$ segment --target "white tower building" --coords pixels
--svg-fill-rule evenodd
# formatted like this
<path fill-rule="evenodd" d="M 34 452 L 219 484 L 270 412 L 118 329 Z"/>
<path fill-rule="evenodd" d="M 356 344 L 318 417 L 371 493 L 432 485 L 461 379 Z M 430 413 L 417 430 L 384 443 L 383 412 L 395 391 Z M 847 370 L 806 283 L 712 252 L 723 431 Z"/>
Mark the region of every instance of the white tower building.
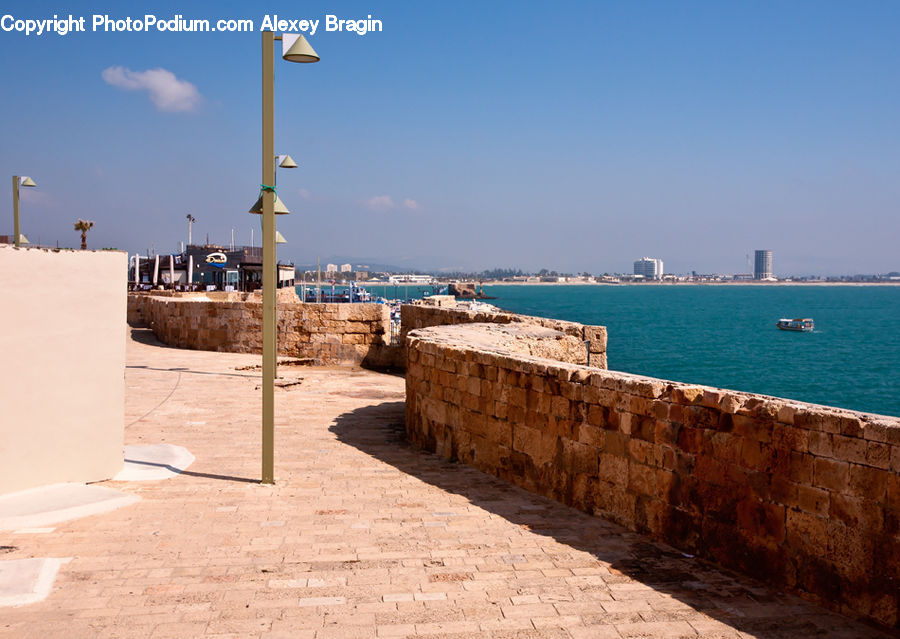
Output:
<path fill-rule="evenodd" d="M 634 262 L 634 275 L 641 275 L 650 280 L 661 280 L 663 275 L 663 261 L 660 259 L 645 257 Z"/>

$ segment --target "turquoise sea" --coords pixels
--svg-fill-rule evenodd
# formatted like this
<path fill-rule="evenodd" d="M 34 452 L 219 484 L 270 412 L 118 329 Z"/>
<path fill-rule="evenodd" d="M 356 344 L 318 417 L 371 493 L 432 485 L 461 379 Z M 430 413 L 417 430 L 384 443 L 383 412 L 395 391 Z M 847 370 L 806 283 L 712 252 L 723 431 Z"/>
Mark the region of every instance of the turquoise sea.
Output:
<path fill-rule="evenodd" d="M 607 326 L 608 330 L 608 368 L 666 379 L 734 389 L 900 417 L 900 286 L 702 286 L 500 286 L 484 286 L 485 293 L 498 299 L 487 301 L 507 311 Z M 817 329 L 811 333 L 797 333 L 778 330 L 774 324 L 781 317 L 813 317 Z"/>

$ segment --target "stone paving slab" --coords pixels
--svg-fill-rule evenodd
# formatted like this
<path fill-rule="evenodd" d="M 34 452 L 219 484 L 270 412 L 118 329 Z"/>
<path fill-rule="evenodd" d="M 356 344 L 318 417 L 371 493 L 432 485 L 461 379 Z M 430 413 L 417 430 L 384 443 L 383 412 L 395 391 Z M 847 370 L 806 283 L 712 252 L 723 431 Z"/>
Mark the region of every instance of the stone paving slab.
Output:
<path fill-rule="evenodd" d="M 16 531 L 22 529 L 46 527 L 60 522 L 110 511 L 130 505 L 139 500 L 139 496 L 124 493 L 109 487 L 76 483 L 61 483 L 47 486 L 28 489 L 0 497 L 0 531 Z"/>
<path fill-rule="evenodd" d="M 0 637 L 289 637 L 302 639 L 408 637 L 452 638 L 719 637 L 725 638 L 880 637 L 876 630 L 705 563 L 602 520 L 530 494 L 470 468 L 410 449 L 403 443 L 403 378 L 354 369 L 280 367 L 279 374 L 299 383 L 276 389 L 276 485 L 259 485 L 259 371 L 240 369 L 258 362 L 259 356 L 179 350 L 160 345 L 145 331 L 136 330 L 128 346 L 126 381 L 126 444 L 168 443 L 188 448 L 197 458 L 190 468 L 169 480 L 105 484 L 142 499 L 128 508 L 73 521 L 41 534 L 0 533 L 1 559 L 72 556 L 60 569 L 54 589 L 44 602 L 2 611 Z"/>
<path fill-rule="evenodd" d="M 60 566 L 68 561 L 68 558 L 29 558 L 0 561 L 0 607 L 25 605 L 41 601 L 48 595 L 52 588 L 53 581 Z"/>

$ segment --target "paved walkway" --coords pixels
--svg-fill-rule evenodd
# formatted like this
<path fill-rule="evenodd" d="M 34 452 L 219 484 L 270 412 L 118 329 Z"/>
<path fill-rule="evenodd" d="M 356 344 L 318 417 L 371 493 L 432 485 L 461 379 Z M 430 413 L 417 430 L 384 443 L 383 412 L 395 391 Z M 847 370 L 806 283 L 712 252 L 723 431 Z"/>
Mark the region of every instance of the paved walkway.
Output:
<path fill-rule="evenodd" d="M 54 589 L 44 602 L 0 611 L 0 637 L 278 637 L 305 639 L 429 636 L 433 637 L 581 638 L 632 637 L 881 637 L 867 627 L 710 566 L 600 520 L 530 494 L 470 469 L 408 448 L 402 443 L 403 378 L 358 370 L 282 367 L 280 373 L 297 384 L 276 390 L 276 486 L 257 484 L 259 471 L 260 373 L 241 368 L 259 363 L 259 356 L 178 350 L 159 345 L 146 330 L 136 330 L 127 348 L 126 444 L 170 443 L 185 446 L 197 460 L 182 476 L 160 481 L 103 483 L 143 498 L 140 502 L 117 511 L 58 525 L 52 532 L 24 534 L 0 533 L 0 560 L 39 557 L 73 558 L 61 567 Z"/>

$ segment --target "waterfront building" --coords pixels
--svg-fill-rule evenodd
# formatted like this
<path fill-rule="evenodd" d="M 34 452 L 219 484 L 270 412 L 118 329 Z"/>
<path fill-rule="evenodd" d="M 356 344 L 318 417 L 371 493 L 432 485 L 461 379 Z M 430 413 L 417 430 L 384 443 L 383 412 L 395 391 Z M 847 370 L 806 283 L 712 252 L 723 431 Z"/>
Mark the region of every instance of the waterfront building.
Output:
<path fill-rule="evenodd" d="M 328 273 L 337 273 L 338 271 L 338 266 L 335 264 L 329 263 L 326 265 L 325 272 Z"/>
<path fill-rule="evenodd" d="M 663 275 L 663 261 L 659 259 L 647 257 L 643 257 L 634 262 L 634 275 L 639 275 L 649 280 L 661 280 Z"/>
<path fill-rule="evenodd" d="M 413 274 L 399 274 L 395 275 L 391 275 L 388 281 L 392 284 L 405 284 L 430 285 L 434 283 L 434 279 L 431 275 Z"/>
<path fill-rule="evenodd" d="M 133 287 L 139 289 L 148 289 L 159 285 L 177 290 L 197 290 L 254 291 L 262 288 L 262 247 L 236 247 L 232 250 L 220 245 L 188 245 L 181 254 L 150 256 L 139 256 L 138 261 L 139 282 L 134 281 L 134 256 L 130 257 L 129 280 Z M 293 286 L 295 279 L 294 263 L 278 263 L 277 287 Z"/>
<path fill-rule="evenodd" d="M 352 272 L 352 265 L 348 263 L 347 263 L 340 265 L 340 272 L 343 273 L 348 273 Z"/>
<path fill-rule="evenodd" d="M 754 280 L 764 280 L 773 279 L 773 254 L 772 250 L 755 250 L 754 275 Z"/>

